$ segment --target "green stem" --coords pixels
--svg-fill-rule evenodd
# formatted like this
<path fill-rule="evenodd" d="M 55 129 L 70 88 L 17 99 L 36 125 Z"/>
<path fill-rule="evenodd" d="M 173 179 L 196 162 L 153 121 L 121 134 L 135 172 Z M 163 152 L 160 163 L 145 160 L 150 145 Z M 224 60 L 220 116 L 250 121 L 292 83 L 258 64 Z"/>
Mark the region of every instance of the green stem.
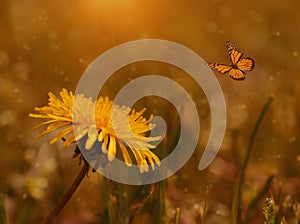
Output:
<path fill-rule="evenodd" d="M 181 209 L 180 208 L 176 208 L 175 219 L 174 220 L 174 224 L 179 224 L 180 216 Z"/>
<path fill-rule="evenodd" d="M 208 196 L 209 190 L 209 186 L 206 186 L 205 196 L 204 203 L 204 209 L 203 218 L 203 222 L 201 223 L 206 224 L 206 218 L 207 210 Z"/>
<path fill-rule="evenodd" d="M 244 162 L 242 165 L 242 168 L 240 178 L 240 182 L 244 182 L 245 175 L 247 166 L 248 166 L 249 161 L 253 146 L 255 137 L 257 133 L 259 127 L 265 114 L 269 107 L 269 106 L 273 100 L 273 98 L 271 97 L 269 97 L 266 102 L 261 112 L 253 130 L 251 135 L 249 143 Z"/>
<path fill-rule="evenodd" d="M 237 214 L 236 220 L 239 221 L 236 223 L 241 223 L 241 214 L 242 210 L 241 206 L 242 194 L 242 187 L 244 184 L 245 177 L 246 171 L 248 165 L 252 150 L 254 142 L 257 132 L 265 114 L 274 98 L 270 97 L 269 97 L 266 102 L 260 114 L 252 132 L 250 138 L 248 147 L 246 153 L 245 158 L 242 165 L 237 187 L 236 196 L 236 205 L 234 209 L 238 210 L 237 211 L 237 212 L 233 214 Z"/>
<path fill-rule="evenodd" d="M 84 159 L 84 164 L 82 168 L 74 181 L 70 187 L 67 191 L 63 196 L 62 198 L 51 211 L 42 221 L 41 224 L 48 224 L 52 222 L 53 220 L 59 213 L 70 199 L 75 192 L 86 175 L 88 171 L 89 167 L 89 165 Z"/>

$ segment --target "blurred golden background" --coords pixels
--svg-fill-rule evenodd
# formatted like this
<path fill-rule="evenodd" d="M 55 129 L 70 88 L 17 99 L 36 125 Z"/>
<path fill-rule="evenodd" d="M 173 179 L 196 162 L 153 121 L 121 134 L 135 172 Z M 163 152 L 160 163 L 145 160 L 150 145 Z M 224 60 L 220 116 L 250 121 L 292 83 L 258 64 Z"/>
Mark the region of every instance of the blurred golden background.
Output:
<path fill-rule="evenodd" d="M 129 76 L 107 85 L 104 93 L 112 97 L 122 85 L 146 70 L 171 76 L 187 88 L 197 103 L 200 113 L 201 129 L 199 146 L 189 162 L 176 174 L 167 181 L 166 196 L 171 217 L 176 207 L 181 207 L 180 223 L 200 223 L 207 186 L 209 186 L 207 205 L 207 223 L 230 223 L 233 188 L 255 123 L 268 96 L 272 96 L 274 100 L 266 114 L 257 135 L 246 176 L 243 198 L 245 209 L 258 193 L 270 176 L 275 175 L 271 188 L 274 195 L 281 194 L 280 200 L 285 201 L 288 196 L 293 202 L 300 202 L 300 141 L 299 137 L 300 91 L 300 44 L 300 26 L 299 1 L 294 0 L 288 1 L 225 1 L 218 0 L 206 1 L 195 0 L 177 1 L 114 0 L 106 1 L 96 0 L 84 1 L 74 0 L 57 1 L 17 0 L 0 0 L 0 150 L 1 154 L 0 191 L 4 198 L 4 207 L 10 223 L 31 223 L 48 212 L 66 190 L 79 170 L 78 161 L 71 159 L 74 149 L 61 150 L 61 144 L 49 145 L 50 136 L 37 138 L 41 130 L 31 130 L 39 122 L 27 117 L 34 107 L 46 105 L 48 101 L 47 93 L 51 91 L 57 94 L 63 88 L 74 91 L 83 72 L 94 59 L 107 50 L 122 43 L 138 39 L 153 38 L 170 40 L 190 48 L 207 61 L 229 63 L 225 44 L 227 40 L 231 41 L 248 56 L 255 60 L 256 66 L 252 72 L 246 74 L 246 81 L 234 81 L 226 75 L 215 74 L 223 90 L 226 101 L 228 122 L 224 141 L 217 158 L 206 171 L 198 171 L 197 166 L 210 130 L 210 111 L 204 93 L 188 79 L 181 78 L 181 71 L 158 64 L 132 65 L 120 72 Z M 76 193 L 57 219 L 56 223 L 101 223 L 105 214 L 105 206 L 102 195 L 101 174 L 95 173 L 86 178 Z M 258 204 L 250 223 L 263 223 L 263 198 Z M 286 220 L 290 223 L 297 223 L 291 208 L 287 207 Z M 145 223 L 151 223 L 151 208 L 139 218 Z M 156 109 L 149 107 L 150 113 Z"/>

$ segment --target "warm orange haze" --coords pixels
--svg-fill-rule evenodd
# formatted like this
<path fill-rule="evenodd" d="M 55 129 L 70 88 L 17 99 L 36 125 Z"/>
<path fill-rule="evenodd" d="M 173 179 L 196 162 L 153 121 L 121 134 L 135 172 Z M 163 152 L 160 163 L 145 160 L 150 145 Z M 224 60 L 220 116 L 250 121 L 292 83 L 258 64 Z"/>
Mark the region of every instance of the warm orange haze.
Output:
<path fill-rule="evenodd" d="M 0 223 L 40 223 L 63 199 L 67 203 L 54 215 L 54 223 L 186 223 L 190 224 L 247 223 L 287 223 L 295 224 L 300 222 L 300 65 L 300 18 L 298 1 L 257 1 L 248 2 L 215 0 L 211 1 L 190 0 L 182 1 L 111 0 L 72 1 L 0 0 L 0 7 Z M 127 42 L 142 39 L 159 39 L 171 41 L 186 47 L 203 59 L 203 64 L 220 86 L 226 105 L 226 130 L 220 149 L 210 165 L 200 172 L 198 166 L 209 138 L 212 125 L 210 98 L 188 72 L 172 64 L 150 60 L 131 63 L 119 69 L 107 79 L 99 94 L 100 109 L 96 109 L 96 126 L 90 103 L 97 100 L 85 98 L 78 110 L 83 115 L 79 132 L 83 135 L 76 140 L 72 129 L 76 119 L 72 116 L 73 98 L 77 85 L 84 72 L 97 57 L 110 49 Z M 127 167 L 137 165 L 143 179 L 152 172 L 171 173 L 173 168 L 161 169 L 160 162 L 169 155 L 181 140 L 182 126 L 192 127 L 199 125 L 192 119 L 190 106 L 184 101 L 178 109 L 163 97 L 151 96 L 143 97 L 131 106 L 119 102 L 116 114 L 119 130 L 112 130 L 111 115 L 112 101 L 123 87 L 138 78 L 151 75 L 160 75 L 177 82 L 189 95 L 196 107 L 200 123 L 199 139 L 192 155 L 180 170 L 166 179 L 159 182 L 145 185 L 122 184 L 110 179 L 115 173 L 112 163 L 117 159 L 124 162 Z M 80 144 L 96 159 L 93 164 L 87 164 L 80 150 Z M 244 54 L 240 57 L 228 56 L 228 51 L 235 49 L 227 41 L 231 43 Z M 66 199 L 66 194 L 78 176 L 76 190 L 70 199 Z M 167 128 L 164 134 L 157 122 L 156 116 L 162 117 Z M 93 170 L 105 169 L 106 177 Z M 97 78 L 103 79 L 102 72 L 107 72 L 104 66 Z M 132 133 L 124 129 L 127 125 L 132 129 Z M 211 62 L 210 67 L 218 71 L 213 72 L 206 64 Z M 49 92 L 54 102 L 49 104 Z M 138 94 L 137 86 L 131 95 Z M 145 93 L 151 93 L 150 89 L 143 88 Z M 123 136 L 117 136 L 116 131 L 122 132 Z M 169 87 L 161 92 L 172 91 Z M 123 58 L 121 53 L 115 60 Z M 124 170 L 124 176 L 131 174 Z M 32 128 L 44 122 L 42 126 Z M 38 137 L 42 132 L 46 134 Z"/>

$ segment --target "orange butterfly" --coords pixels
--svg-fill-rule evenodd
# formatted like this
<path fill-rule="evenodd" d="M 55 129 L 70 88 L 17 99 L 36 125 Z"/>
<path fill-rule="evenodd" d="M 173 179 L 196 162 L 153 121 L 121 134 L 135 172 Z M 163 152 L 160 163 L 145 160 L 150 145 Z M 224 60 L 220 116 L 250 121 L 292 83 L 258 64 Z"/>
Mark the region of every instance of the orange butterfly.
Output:
<path fill-rule="evenodd" d="M 236 80 L 244 80 L 245 78 L 245 72 L 253 70 L 255 63 L 253 59 L 249 57 L 243 58 L 242 59 L 243 54 L 240 50 L 235 47 L 231 42 L 227 41 L 226 44 L 228 52 L 228 54 L 232 63 L 232 65 L 221 64 L 217 63 L 208 63 L 207 65 L 212 69 L 222 74 L 229 73 L 230 77 Z"/>

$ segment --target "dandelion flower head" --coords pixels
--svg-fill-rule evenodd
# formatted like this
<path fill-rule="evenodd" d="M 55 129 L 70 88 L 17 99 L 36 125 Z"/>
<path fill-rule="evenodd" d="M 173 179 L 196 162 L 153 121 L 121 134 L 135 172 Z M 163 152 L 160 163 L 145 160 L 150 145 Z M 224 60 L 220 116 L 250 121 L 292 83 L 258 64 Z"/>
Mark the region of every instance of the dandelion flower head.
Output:
<path fill-rule="evenodd" d="M 154 171 L 155 164 L 159 165 L 160 161 L 156 154 L 151 151 L 157 147 L 150 142 L 159 140 L 161 136 L 151 137 L 147 137 L 145 134 L 155 128 L 155 124 L 150 123 L 154 115 L 152 115 L 147 119 L 141 115 L 147 110 L 145 108 L 137 112 L 128 107 L 115 105 L 108 97 L 100 97 L 95 101 L 86 97 L 82 94 L 74 94 L 64 89 L 60 92 L 61 99 L 57 98 L 51 91 L 49 94 L 49 102 L 47 106 L 34 108 L 35 113 L 30 113 L 28 117 L 48 119 L 35 127 L 46 125 L 46 129 L 39 135 L 42 136 L 57 131 L 53 138 L 50 141 L 51 145 L 61 139 L 64 139 L 63 147 L 65 148 L 76 142 L 82 146 L 84 150 L 99 155 L 99 159 L 103 154 L 108 161 L 112 161 L 116 156 L 118 149 L 120 151 L 125 163 L 129 166 L 133 165 L 132 158 L 135 158 L 136 162 L 141 172 L 145 172 L 149 171 L 149 164 Z"/>

